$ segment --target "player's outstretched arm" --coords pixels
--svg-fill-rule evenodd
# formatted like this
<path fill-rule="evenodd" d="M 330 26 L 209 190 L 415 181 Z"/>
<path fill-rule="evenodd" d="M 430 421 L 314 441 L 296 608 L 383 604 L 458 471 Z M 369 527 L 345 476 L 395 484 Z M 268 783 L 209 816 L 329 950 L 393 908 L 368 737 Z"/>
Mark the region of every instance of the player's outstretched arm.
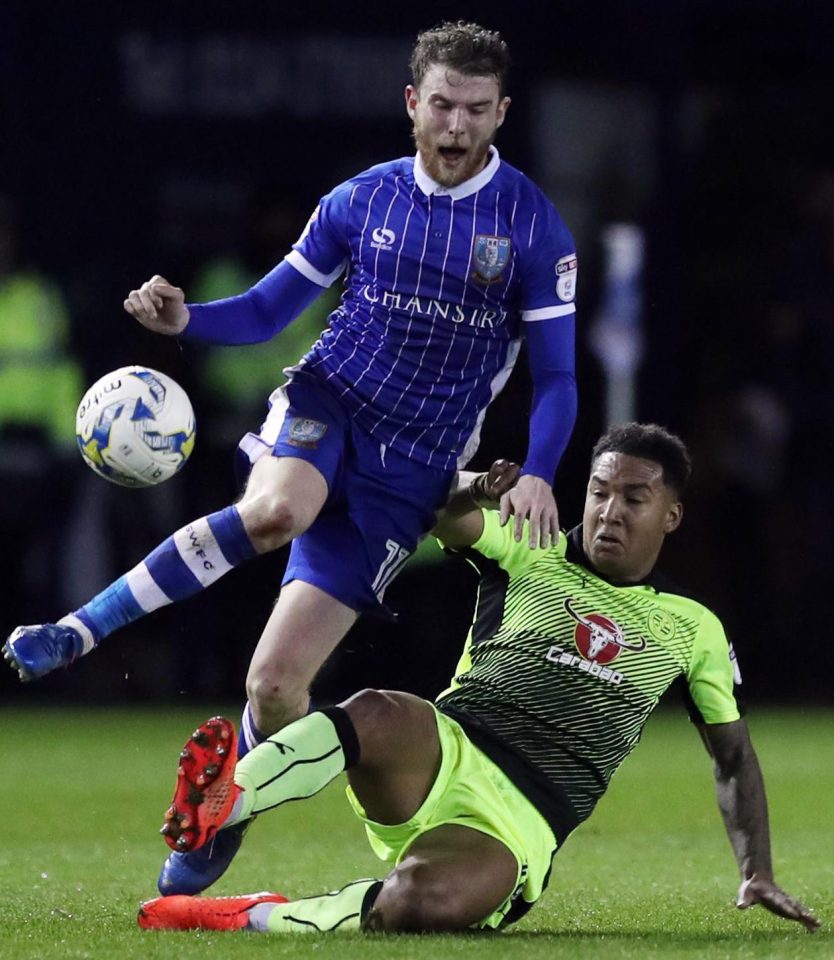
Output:
<path fill-rule="evenodd" d="M 261 343 L 271 339 L 297 317 L 321 294 L 323 287 L 300 273 L 285 258 L 253 287 L 241 294 L 203 304 L 185 304 L 182 291 L 157 275 L 130 294 L 124 303 L 126 311 L 151 330 L 174 335 L 182 333 L 186 338 L 214 344 L 233 345 Z"/>
<path fill-rule="evenodd" d="M 533 385 L 533 398 L 529 426 L 529 444 L 521 478 L 515 488 L 503 498 L 501 506 L 501 521 L 503 525 L 514 516 L 514 535 L 517 542 L 522 540 L 524 520 L 529 520 L 528 541 L 531 549 L 557 542 L 559 535 L 559 516 L 551 485 L 557 466 L 571 434 L 576 416 L 577 402 L 574 369 L 574 318 L 561 317 L 527 323 L 528 359 Z"/>
<path fill-rule="evenodd" d="M 821 925 L 808 908 L 784 891 L 773 881 L 767 805 L 763 779 L 758 761 L 744 719 L 729 723 L 700 725 L 699 729 L 706 746 L 713 759 L 718 803 L 739 868 L 742 880 L 736 900 L 737 907 L 744 910 L 757 903 L 778 916 L 801 923 L 812 933 Z"/>
<path fill-rule="evenodd" d="M 445 506 L 439 511 L 433 534 L 449 547 L 461 547 L 470 546 L 478 540 L 484 530 L 482 508 L 497 509 L 504 494 L 511 489 L 517 481 L 520 469 L 519 464 L 497 459 L 486 474 L 464 471 L 458 474 Z"/>
<path fill-rule="evenodd" d="M 160 275 L 156 275 L 136 289 L 131 291 L 124 303 L 124 309 L 144 326 L 152 331 L 169 335 L 176 335 L 183 331 L 189 320 L 189 311 L 185 305 L 185 299 L 182 289 L 173 285 Z"/>

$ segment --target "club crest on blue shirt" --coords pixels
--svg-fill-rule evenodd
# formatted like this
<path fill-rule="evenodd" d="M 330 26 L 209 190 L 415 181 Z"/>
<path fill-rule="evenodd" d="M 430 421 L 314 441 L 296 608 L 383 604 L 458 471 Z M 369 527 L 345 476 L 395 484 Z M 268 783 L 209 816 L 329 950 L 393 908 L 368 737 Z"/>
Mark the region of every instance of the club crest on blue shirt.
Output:
<path fill-rule="evenodd" d="M 511 242 L 509 237 L 478 234 L 475 238 L 473 248 L 473 257 L 475 264 L 475 271 L 471 276 L 476 283 L 489 284 L 499 282 L 503 279 L 502 272 L 508 263 L 511 249 Z"/>
<path fill-rule="evenodd" d="M 327 430 L 327 424 L 307 418 L 295 417 L 290 420 L 287 442 L 292 445 L 307 448 L 315 448 Z"/>

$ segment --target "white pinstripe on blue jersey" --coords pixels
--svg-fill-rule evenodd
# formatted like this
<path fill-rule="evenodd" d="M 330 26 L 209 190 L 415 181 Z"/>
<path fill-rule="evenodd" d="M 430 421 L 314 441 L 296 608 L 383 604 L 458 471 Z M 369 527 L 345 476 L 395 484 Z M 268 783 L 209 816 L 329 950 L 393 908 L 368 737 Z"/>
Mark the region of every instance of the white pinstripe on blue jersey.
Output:
<path fill-rule="evenodd" d="M 518 354 L 523 322 L 573 314 L 573 303 L 562 300 L 556 292 L 556 262 L 575 253 L 572 238 L 551 203 L 528 178 L 502 161 L 494 147 L 490 161 L 481 173 L 457 187 L 443 188 L 427 176 L 418 156 L 379 165 L 341 185 L 324 198 L 304 234 L 286 259 L 306 276 L 325 286 L 347 264 L 346 291 L 338 308 L 331 314 L 329 327 L 304 359 L 304 369 L 327 380 L 347 404 L 353 418 L 379 441 L 420 462 L 447 469 L 464 464 L 474 454 L 486 408 L 506 382 Z"/>

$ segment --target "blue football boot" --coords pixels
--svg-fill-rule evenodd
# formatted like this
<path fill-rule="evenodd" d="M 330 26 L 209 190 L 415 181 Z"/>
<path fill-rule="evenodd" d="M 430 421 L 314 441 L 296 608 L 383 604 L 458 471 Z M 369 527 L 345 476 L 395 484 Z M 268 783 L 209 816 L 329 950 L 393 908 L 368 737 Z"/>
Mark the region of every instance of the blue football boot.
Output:
<path fill-rule="evenodd" d="M 222 876 L 239 850 L 245 832 L 251 820 L 245 820 L 224 829 L 219 829 L 228 818 L 238 791 L 234 784 L 234 770 L 237 758 L 237 740 L 232 722 L 218 715 L 198 726 L 179 755 L 175 793 L 166 814 L 161 832 L 172 850 L 162 867 L 157 884 L 162 896 L 199 894 Z"/>
<path fill-rule="evenodd" d="M 251 822 L 251 818 L 218 831 L 209 843 L 193 851 L 182 853 L 176 851 L 169 854 L 162 867 L 157 884 L 159 892 L 164 896 L 179 895 L 197 895 L 216 882 L 225 872 L 240 848 L 245 833 Z"/>
<path fill-rule="evenodd" d="M 84 641 L 80 632 L 65 623 L 19 626 L 12 632 L 3 646 L 3 655 L 10 666 L 18 672 L 22 681 L 29 681 L 39 678 L 57 668 L 67 666 L 84 653 Z"/>

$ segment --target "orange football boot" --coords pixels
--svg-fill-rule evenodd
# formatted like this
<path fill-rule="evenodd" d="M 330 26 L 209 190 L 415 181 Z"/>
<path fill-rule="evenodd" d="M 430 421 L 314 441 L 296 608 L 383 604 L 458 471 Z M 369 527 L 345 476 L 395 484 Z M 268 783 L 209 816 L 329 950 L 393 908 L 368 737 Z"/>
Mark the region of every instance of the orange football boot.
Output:
<path fill-rule="evenodd" d="M 138 914 L 138 925 L 144 929 L 167 930 L 189 930 L 198 929 L 224 931 L 240 930 L 248 926 L 250 908 L 262 903 L 286 903 L 288 898 L 276 893 L 264 892 L 250 895 L 215 897 L 175 895 L 153 899 L 142 904 Z"/>
<path fill-rule="evenodd" d="M 228 818 L 240 789 L 234 785 L 234 772 L 237 756 L 237 740 L 232 722 L 220 716 L 205 721 L 194 731 L 181 752 L 174 797 L 165 815 L 165 821 L 160 831 L 169 847 L 178 852 L 197 850 L 209 841 Z"/>

